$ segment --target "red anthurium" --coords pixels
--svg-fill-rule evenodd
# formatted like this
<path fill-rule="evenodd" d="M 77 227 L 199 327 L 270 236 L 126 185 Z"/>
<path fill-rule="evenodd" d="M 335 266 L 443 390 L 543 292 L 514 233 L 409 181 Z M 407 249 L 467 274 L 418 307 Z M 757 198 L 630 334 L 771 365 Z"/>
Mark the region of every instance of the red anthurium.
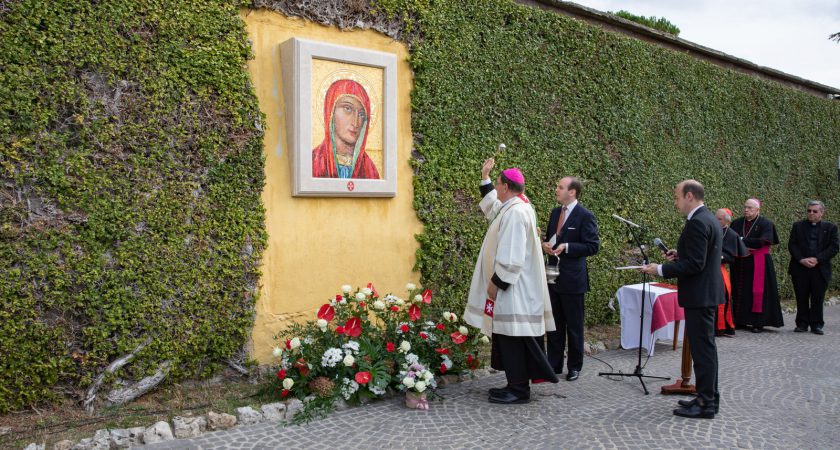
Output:
<path fill-rule="evenodd" d="M 479 364 L 478 358 L 474 358 L 470 353 L 467 358 L 467 364 L 470 369 L 475 370 L 478 368 Z"/>
<path fill-rule="evenodd" d="M 445 329 L 445 325 L 441 323 L 438 323 L 436 326 L 437 329 L 439 330 L 443 330 Z"/>
<path fill-rule="evenodd" d="M 420 307 L 415 304 L 412 304 L 409 309 L 409 318 L 411 321 L 415 321 L 421 318 L 421 312 Z"/>
<path fill-rule="evenodd" d="M 288 396 L 290 392 L 288 389 L 283 389 L 281 392 L 281 398 L 284 398 Z"/>
<path fill-rule="evenodd" d="M 333 307 L 329 304 L 323 304 L 320 308 L 317 314 L 317 319 L 323 319 L 329 322 L 333 319 L 335 315 L 335 311 Z"/>
<path fill-rule="evenodd" d="M 422 301 L 427 304 L 430 304 L 432 300 L 432 294 L 431 290 L 427 289 L 422 294 Z"/>
<path fill-rule="evenodd" d="M 372 292 L 372 296 L 375 298 L 378 298 L 379 296 L 379 295 L 372 283 L 368 283 L 367 286 Z"/>
<path fill-rule="evenodd" d="M 363 385 L 368 383 L 371 379 L 371 373 L 369 372 L 357 372 L 355 375 L 355 380 L 358 384 Z"/>
<path fill-rule="evenodd" d="M 307 364 L 303 358 L 299 358 L 295 364 L 292 366 L 295 367 L 299 371 L 301 375 L 305 377 L 309 374 L 310 370 Z"/>
<path fill-rule="evenodd" d="M 453 332 L 450 336 L 452 340 L 455 344 L 460 344 L 464 343 L 467 339 L 467 336 L 464 335 L 459 332 L 455 331 L 457 332 Z"/>
<path fill-rule="evenodd" d="M 390 307 L 391 311 L 396 312 L 400 311 L 399 310 L 399 307 L 395 305 Z"/>
<path fill-rule="evenodd" d="M 445 355 L 450 353 L 449 349 L 445 348 L 436 348 L 435 351 L 440 354 L 444 354 Z"/>
<path fill-rule="evenodd" d="M 395 350 L 395 346 L 394 343 L 390 342 L 389 341 L 386 345 L 386 349 L 389 353 L 394 351 Z"/>
<path fill-rule="evenodd" d="M 286 372 L 285 369 L 281 369 L 277 372 L 277 376 L 279 380 L 284 380 L 286 376 Z"/>
<path fill-rule="evenodd" d="M 404 333 L 407 333 L 409 330 L 409 328 L 407 324 L 403 324 L 400 326 L 400 330 Z"/>
<path fill-rule="evenodd" d="M 342 326 L 337 326 L 335 330 L 336 334 L 341 335 L 345 333 L 345 328 Z"/>
<path fill-rule="evenodd" d="M 445 374 L 447 370 L 446 364 L 441 362 L 440 369 L 441 374 Z"/>
<path fill-rule="evenodd" d="M 353 337 L 357 337 L 361 335 L 362 331 L 360 320 L 358 317 L 353 317 L 348 319 L 344 326 L 344 331 L 347 336 Z"/>
<path fill-rule="evenodd" d="M 419 335 L 423 340 L 424 338 L 424 340 L 428 338 L 428 334 L 424 332 L 420 332 Z"/>

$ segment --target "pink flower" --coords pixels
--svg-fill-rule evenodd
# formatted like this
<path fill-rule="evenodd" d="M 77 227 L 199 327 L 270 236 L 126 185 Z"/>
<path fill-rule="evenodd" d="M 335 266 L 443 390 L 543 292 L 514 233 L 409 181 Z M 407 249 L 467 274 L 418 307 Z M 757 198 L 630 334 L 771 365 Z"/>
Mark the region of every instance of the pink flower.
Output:
<path fill-rule="evenodd" d="M 400 330 L 404 333 L 407 333 L 409 330 L 409 328 L 407 324 L 403 324 L 400 326 Z"/>
<path fill-rule="evenodd" d="M 422 301 L 427 304 L 430 304 L 432 300 L 432 294 L 431 290 L 427 289 L 422 294 Z"/>
<path fill-rule="evenodd" d="M 441 362 L 440 369 L 441 374 L 445 374 L 447 370 L 446 364 Z"/>
<path fill-rule="evenodd" d="M 364 309 L 366 305 L 365 302 L 359 302 L 359 307 L 363 309 Z"/>
<path fill-rule="evenodd" d="M 282 381 L 286 377 L 286 373 L 285 369 L 280 369 L 277 373 L 277 375 L 278 379 Z"/>
<path fill-rule="evenodd" d="M 424 338 L 424 340 L 428 338 L 428 337 L 427 333 L 423 332 L 420 332 L 419 335 L 423 340 Z"/>
<path fill-rule="evenodd" d="M 440 330 L 444 330 L 445 328 L 445 327 L 442 323 L 438 323 L 436 326 L 437 329 Z"/>
<path fill-rule="evenodd" d="M 467 340 L 467 336 L 462 334 L 461 333 L 456 331 L 457 332 L 453 332 L 450 336 L 452 340 L 455 344 L 461 344 L 463 343 Z"/>
<path fill-rule="evenodd" d="M 388 342 L 386 345 L 386 349 L 389 353 L 394 351 L 395 349 L 395 344 L 392 342 Z"/>
<path fill-rule="evenodd" d="M 379 296 L 379 295 L 372 283 L 368 283 L 367 286 L 372 292 L 372 296 L 376 298 L 380 297 Z"/>
<path fill-rule="evenodd" d="M 449 349 L 445 348 L 436 348 L 435 351 L 440 354 L 446 355 L 450 353 Z"/>
<path fill-rule="evenodd" d="M 288 389 L 283 389 L 280 394 L 281 398 L 284 398 L 288 396 L 290 392 Z"/>
<path fill-rule="evenodd" d="M 391 311 L 396 312 L 400 311 L 399 310 L 399 307 L 397 306 L 391 306 Z"/>

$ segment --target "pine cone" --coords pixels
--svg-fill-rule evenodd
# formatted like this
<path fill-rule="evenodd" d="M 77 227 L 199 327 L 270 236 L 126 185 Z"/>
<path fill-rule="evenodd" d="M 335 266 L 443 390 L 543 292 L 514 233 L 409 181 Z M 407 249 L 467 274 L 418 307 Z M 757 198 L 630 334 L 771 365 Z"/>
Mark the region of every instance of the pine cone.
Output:
<path fill-rule="evenodd" d="M 319 397 L 324 398 L 332 396 L 335 387 L 335 383 L 329 379 L 320 375 L 308 383 L 308 388 Z"/>

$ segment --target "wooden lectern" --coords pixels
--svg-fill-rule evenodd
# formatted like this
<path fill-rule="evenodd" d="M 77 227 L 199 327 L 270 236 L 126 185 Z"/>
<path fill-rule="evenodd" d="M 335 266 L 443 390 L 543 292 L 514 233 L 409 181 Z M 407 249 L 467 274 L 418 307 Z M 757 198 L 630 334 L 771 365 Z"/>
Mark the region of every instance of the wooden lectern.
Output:
<path fill-rule="evenodd" d="M 681 371 L 681 378 L 678 378 L 674 384 L 661 386 L 661 393 L 664 395 L 687 395 L 696 393 L 696 389 L 694 385 L 690 384 L 692 369 L 692 360 L 690 352 L 690 344 L 686 336 L 684 337 L 683 344 Z M 680 321 L 675 322 L 674 343 L 674 351 L 678 341 Z"/>

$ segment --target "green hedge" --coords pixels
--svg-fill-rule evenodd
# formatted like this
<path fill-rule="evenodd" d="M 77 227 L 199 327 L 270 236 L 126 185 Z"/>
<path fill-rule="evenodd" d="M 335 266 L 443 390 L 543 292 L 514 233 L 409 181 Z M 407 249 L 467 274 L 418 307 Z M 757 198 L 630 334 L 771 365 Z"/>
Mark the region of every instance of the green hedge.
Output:
<path fill-rule="evenodd" d="M 172 379 L 206 375 L 241 349 L 251 331 L 260 257 L 265 245 L 264 214 L 260 199 L 264 182 L 261 117 L 244 65 L 251 52 L 237 2 L 164 0 L 104 2 L 34 1 L 6 2 L 0 17 L 0 299 L 0 413 L 54 397 L 57 391 L 81 393 L 109 362 L 152 338 L 133 363 L 117 373 L 121 379 L 140 379 L 166 360 L 173 362 Z"/>
<path fill-rule="evenodd" d="M 767 81 L 725 69 L 691 57 L 550 12 L 504 0 L 437 1 L 432 8 L 421 2 L 390 2 L 390 8 L 415 13 L 421 35 L 411 56 L 415 85 L 412 101 L 416 152 L 415 207 L 425 227 L 417 257 L 422 282 L 456 304 L 464 302 L 486 224 L 477 207 L 479 170 L 482 161 L 492 154 L 499 141 L 508 146 L 497 165 L 522 167 L 542 226 L 554 205 L 554 183 L 563 175 L 576 175 L 586 180 L 581 202 L 597 214 L 603 246 L 598 256 L 589 259 L 593 290 L 587 297 L 587 324 L 617 321 L 617 314 L 605 306 L 619 285 L 638 281 L 637 274 L 611 270 L 626 263 L 630 245 L 625 227 L 610 217 L 613 212 L 647 225 L 646 243 L 658 236 L 674 246 L 683 221 L 673 208 L 673 185 L 683 178 L 696 178 L 706 185 L 708 206 L 740 210 L 746 197 L 757 196 L 766 202 L 762 213 L 775 222 L 785 245 L 792 221 L 804 218 L 805 202 L 812 197 L 826 201 L 829 221 L 840 211 L 835 165 L 840 144 L 840 102 L 823 99 Z M 786 273 L 788 254 L 784 244 L 773 251 L 784 296 L 793 295 Z"/>

